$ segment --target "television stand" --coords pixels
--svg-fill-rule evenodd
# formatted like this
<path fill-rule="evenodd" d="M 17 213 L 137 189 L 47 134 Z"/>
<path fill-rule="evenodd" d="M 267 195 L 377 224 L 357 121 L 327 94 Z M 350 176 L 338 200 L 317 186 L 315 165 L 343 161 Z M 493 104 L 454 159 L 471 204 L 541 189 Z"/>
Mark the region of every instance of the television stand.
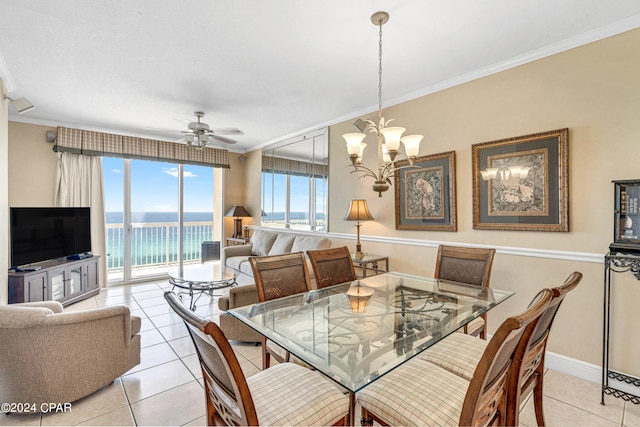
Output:
<path fill-rule="evenodd" d="M 69 260 L 65 258 L 41 262 L 38 266 L 28 267 L 10 272 L 8 276 L 9 303 L 17 303 L 54 300 L 60 302 L 65 306 L 94 296 L 99 293 L 99 256 L 91 256 L 87 258 L 75 260 Z"/>

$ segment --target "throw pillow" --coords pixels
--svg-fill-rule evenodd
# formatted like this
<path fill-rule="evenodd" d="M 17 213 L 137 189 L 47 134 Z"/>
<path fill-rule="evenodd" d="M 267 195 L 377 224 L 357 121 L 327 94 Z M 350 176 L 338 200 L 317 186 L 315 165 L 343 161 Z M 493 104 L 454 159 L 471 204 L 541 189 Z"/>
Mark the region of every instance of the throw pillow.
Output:
<path fill-rule="evenodd" d="M 306 255 L 306 250 L 328 249 L 331 245 L 331 240 L 327 238 L 321 238 L 310 236 L 296 236 L 291 249 L 291 253 L 303 251 Z"/>
<path fill-rule="evenodd" d="M 278 255 L 288 253 L 290 253 L 295 237 L 295 235 L 283 233 L 277 235 L 276 239 L 269 251 L 268 255 Z"/>
<path fill-rule="evenodd" d="M 251 238 L 252 248 L 252 254 L 258 256 L 264 256 L 268 254 L 278 234 L 269 232 L 262 230 L 256 230 L 253 234 Z"/>

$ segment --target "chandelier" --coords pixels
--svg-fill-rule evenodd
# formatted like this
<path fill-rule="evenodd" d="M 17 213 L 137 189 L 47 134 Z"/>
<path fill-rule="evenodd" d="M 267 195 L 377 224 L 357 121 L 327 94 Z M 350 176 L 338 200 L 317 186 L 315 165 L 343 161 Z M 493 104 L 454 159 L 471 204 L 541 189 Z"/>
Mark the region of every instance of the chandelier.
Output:
<path fill-rule="evenodd" d="M 371 16 L 372 23 L 379 27 L 378 108 L 378 123 L 371 120 L 365 120 L 364 132 L 368 131 L 377 135 L 378 151 L 378 162 L 377 173 L 372 169 L 362 164 L 362 156 L 367 144 L 363 142 L 366 133 L 349 133 L 342 135 L 346 142 L 347 150 L 354 169 L 352 173 L 357 172 L 374 179 L 373 190 L 381 197 L 383 192 L 387 191 L 391 184 L 391 178 L 395 176 L 397 170 L 407 167 L 412 167 L 419 152 L 419 145 L 424 136 L 420 135 L 412 135 L 401 137 L 406 128 L 398 127 L 390 127 L 389 124 L 393 119 L 386 120 L 382 115 L 382 26 L 389 20 L 389 13 L 380 10 Z M 409 162 L 409 166 L 396 167 L 395 160 L 402 141 Z"/>

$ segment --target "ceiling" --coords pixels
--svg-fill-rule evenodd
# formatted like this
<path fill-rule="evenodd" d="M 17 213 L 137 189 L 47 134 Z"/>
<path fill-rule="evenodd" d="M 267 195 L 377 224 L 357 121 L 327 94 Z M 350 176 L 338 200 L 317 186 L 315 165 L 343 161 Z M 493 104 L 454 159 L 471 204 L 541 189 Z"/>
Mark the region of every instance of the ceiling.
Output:
<path fill-rule="evenodd" d="M 237 144 L 223 147 L 242 152 L 364 114 L 377 110 L 378 28 L 369 21 L 373 11 L 388 10 L 391 20 L 383 27 L 384 53 L 383 96 L 386 107 L 635 28 L 640 27 L 640 3 L 636 0 L 483 0 L 417 0 L 393 1 L 369 0 L 275 1 L 253 0 L 131 0 L 94 1 L 78 0 L 2 0 L 0 19 L 0 74 L 13 98 L 27 97 L 37 108 L 19 115 L 9 106 L 10 120 L 113 132 L 173 141 L 179 139 L 196 110 L 205 112 L 204 121 L 214 128 L 240 128 L 245 134 L 235 137 Z"/>

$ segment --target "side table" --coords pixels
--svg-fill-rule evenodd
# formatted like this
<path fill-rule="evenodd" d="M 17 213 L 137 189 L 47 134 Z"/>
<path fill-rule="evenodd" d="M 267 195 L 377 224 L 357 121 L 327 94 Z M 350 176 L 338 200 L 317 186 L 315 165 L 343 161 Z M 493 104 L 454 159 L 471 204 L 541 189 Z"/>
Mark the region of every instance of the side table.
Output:
<path fill-rule="evenodd" d="M 612 287 L 611 272 L 618 273 L 630 272 L 640 281 L 640 256 L 636 255 L 612 252 L 605 255 L 604 264 L 604 304 L 603 339 L 603 350 L 601 404 L 605 404 L 605 395 L 610 395 L 635 404 L 640 404 L 640 379 L 613 369 L 609 366 L 610 353 L 611 313 L 614 309 L 611 300 Z M 631 387 L 634 391 L 628 391 Z"/>
<path fill-rule="evenodd" d="M 387 256 L 383 256 L 370 254 L 365 254 L 361 259 L 357 259 L 352 256 L 352 261 L 355 267 L 361 269 L 362 274 L 361 276 L 362 278 L 367 277 L 367 273 L 371 272 L 375 275 L 387 272 L 389 271 L 389 260 Z M 379 264 L 384 261 L 384 268 Z"/>

